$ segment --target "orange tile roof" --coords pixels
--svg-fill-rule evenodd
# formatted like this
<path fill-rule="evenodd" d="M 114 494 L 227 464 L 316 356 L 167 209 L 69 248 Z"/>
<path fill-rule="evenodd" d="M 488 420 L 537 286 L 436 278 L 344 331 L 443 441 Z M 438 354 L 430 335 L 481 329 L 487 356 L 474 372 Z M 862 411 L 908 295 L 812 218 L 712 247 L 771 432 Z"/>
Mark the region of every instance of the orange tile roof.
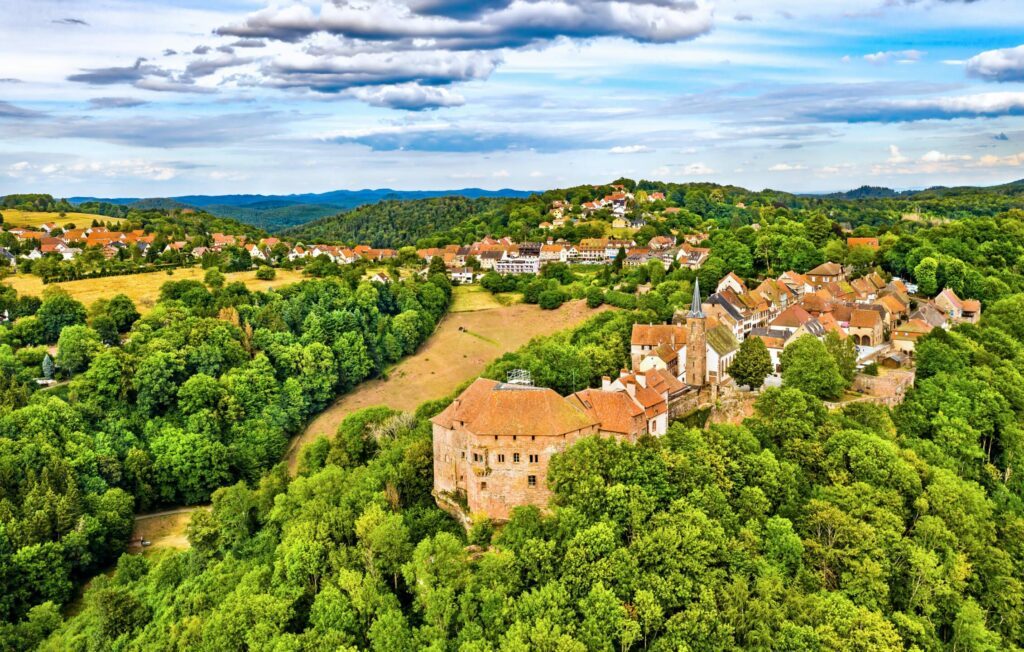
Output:
<path fill-rule="evenodd" d="M 807 272 L 808 275 L 825 276 L 836 276 L 842 274 L 842 266 L 836 263 L 826 262 Z"/>
<path fill-rule="evenodd" d="M 850 328 L 875 328 L 881 321 L 881 317 L 877 312 L 870 310 L 854 309 L 849 321 Z"/>
<path fill-rule="evenodd" d="M 632 346 L 648 346 L 657 347 L 663 344 L 670 344 L 675 343 L 677 347 L 685 344 L 688 336 L 688 327 L 677 325 L 653 324 L 634 324 L 632 329 L 631 342 Z"/>
<path fill-rule="evenodd" d="M 550 389 L 509 385 L 482 378 L 477 380 L 443 411 L 430 421 L 450 430 L 457 422 L 464 423 L 467 430 L 477 435 L 530 435 L 554 437 L 587 429 L 597 425 L 596 421 L 580 409 Z"/>
<path fill-rule="evenodd" d="M 812 316 L 804 308 L 799 305 L 792 305 L 776 317 L 769 325 L 773 328 L 785 327 L 792 328 L 798 328 L 812 319 Z"/>
<path fill-rule="evenodd" d="M 573 402 L 592 419 L 600 424 L 600 429 L 605 431 L 630 435 L 643 430 L 645 424 L 644 419 L 645 412 L 626 392 L 616 391 L 607 391 L 596 389 L 587 389 L 572 395 L 567 399 Z"/>

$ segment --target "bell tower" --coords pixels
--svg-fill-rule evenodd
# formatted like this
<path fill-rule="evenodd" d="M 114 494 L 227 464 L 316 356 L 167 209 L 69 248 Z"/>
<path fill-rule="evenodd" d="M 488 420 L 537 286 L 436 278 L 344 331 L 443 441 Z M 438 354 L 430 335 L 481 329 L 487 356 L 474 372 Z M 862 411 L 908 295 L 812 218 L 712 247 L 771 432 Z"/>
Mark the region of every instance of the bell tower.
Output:
<path fill-rule="evenodd" d="M 685 381 L 687 385 L 698 388 L 705 385 L 707 375 L 706 324 L 706 317 L 702 311 L 699 281 L 695 280 L 693 297 L 690 310 L 687 314 L 688 337 L 686 352 L 686 358 Z"/>

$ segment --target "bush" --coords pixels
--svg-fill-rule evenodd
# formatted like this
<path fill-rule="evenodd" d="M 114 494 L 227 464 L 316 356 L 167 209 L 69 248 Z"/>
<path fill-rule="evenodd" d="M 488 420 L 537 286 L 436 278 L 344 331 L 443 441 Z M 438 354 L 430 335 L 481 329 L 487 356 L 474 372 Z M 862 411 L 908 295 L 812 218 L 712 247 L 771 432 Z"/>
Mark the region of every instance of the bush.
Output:
<path fill-rule="evenodd" d="M 260 280 L 274 280 L 276 277 L 276 270 L 271 267 L 264 266 L 259 268 L 256 273 L 256 278 Z"/>
<path fill-rule="evenodd" d="M 559 308 L 563 303 L 565 299 L 562 292 L 555 290 L 547 290 L 539 294 L 538 301 L 540 307 L 545 310 L 551 310 Z"/>

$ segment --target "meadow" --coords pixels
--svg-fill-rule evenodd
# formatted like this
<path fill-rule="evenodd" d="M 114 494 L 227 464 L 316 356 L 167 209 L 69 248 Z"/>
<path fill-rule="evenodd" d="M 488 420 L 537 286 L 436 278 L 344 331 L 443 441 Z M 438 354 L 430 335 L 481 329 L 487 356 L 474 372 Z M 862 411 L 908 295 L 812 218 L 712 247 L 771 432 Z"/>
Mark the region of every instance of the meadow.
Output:
<path fill-rule="evenodd" d="M 72 212 L 65 213 L 62 217 L 59 213 L 49 212 L 26 211 L 14 209 L 1 209 L 0 213 L 3 217 L 4 224 L 7 228 L 16 227 L 37 227 L 48 222 L 52 222 L 63 228 L 68 224 L 74 224 L 75 228 L 87 228 L 92 225 L 93 220 L 98 220 L 104 223 L 119 223 L 122 219 L 100 215 Z"/>
<path fill-rule="evenodd" d="M 51 284 L 63 288 L 74 298 L 88 306 L 97 300 L 121 293 L 132 299 L 141 313 L 145 313 L 153 307 L 158 299 L 161 286 L 169 281 L 194 280 L 202 281 L 207 270 L 199 267 L 173 269 L 170 274 L 164 271 L 78 280 Z M 300 271 L 279 269 L 274 280 L 256 280 L 254 270 L 225 274 L 227 284 L 241 280 L 250 290 L 262 291 L 300 281 L 303 277 Z M 20 295 L 40 296 L 47 286 L 40 277 L 28 274 L 19 274 L 3 279 L 3 283 L 14 287 Z"/>

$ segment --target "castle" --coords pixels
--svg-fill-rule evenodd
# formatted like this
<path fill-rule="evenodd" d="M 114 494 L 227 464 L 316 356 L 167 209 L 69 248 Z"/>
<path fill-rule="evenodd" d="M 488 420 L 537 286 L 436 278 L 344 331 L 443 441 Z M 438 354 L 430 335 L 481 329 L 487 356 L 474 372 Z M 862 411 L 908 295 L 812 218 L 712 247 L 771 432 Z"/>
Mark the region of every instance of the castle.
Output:
<path fill-rule="evenodd" d="M 506 382 L 480 378 L 469 386 L 448 407 L 432 419 L 433 436 L 434 496 L 440 506 L 468 523 L 469 514 L 482 514 L 496 521 L 508 520 L 514 507 L 525 505 L 547 506 L 551 493 L 546 483 L 549 460 L 582 438 L 597 435 L 633 442 L 645 435 L 660 436 L 666 434 L 672 406 L 687 392 L 699 391 L 709 379 L 706 319 L 701 308 L 699 289 L 695 284 L 693 303 L 688 314 L 685 345 L 676 351 L 685 352 L 685 384 L 669 369 L 622 370 L 618 378 L 602 378 L 602 387 L 584 390 L 565 397 L 550 389 L 533 386 L 526 375 L 514 375 Z"/>

